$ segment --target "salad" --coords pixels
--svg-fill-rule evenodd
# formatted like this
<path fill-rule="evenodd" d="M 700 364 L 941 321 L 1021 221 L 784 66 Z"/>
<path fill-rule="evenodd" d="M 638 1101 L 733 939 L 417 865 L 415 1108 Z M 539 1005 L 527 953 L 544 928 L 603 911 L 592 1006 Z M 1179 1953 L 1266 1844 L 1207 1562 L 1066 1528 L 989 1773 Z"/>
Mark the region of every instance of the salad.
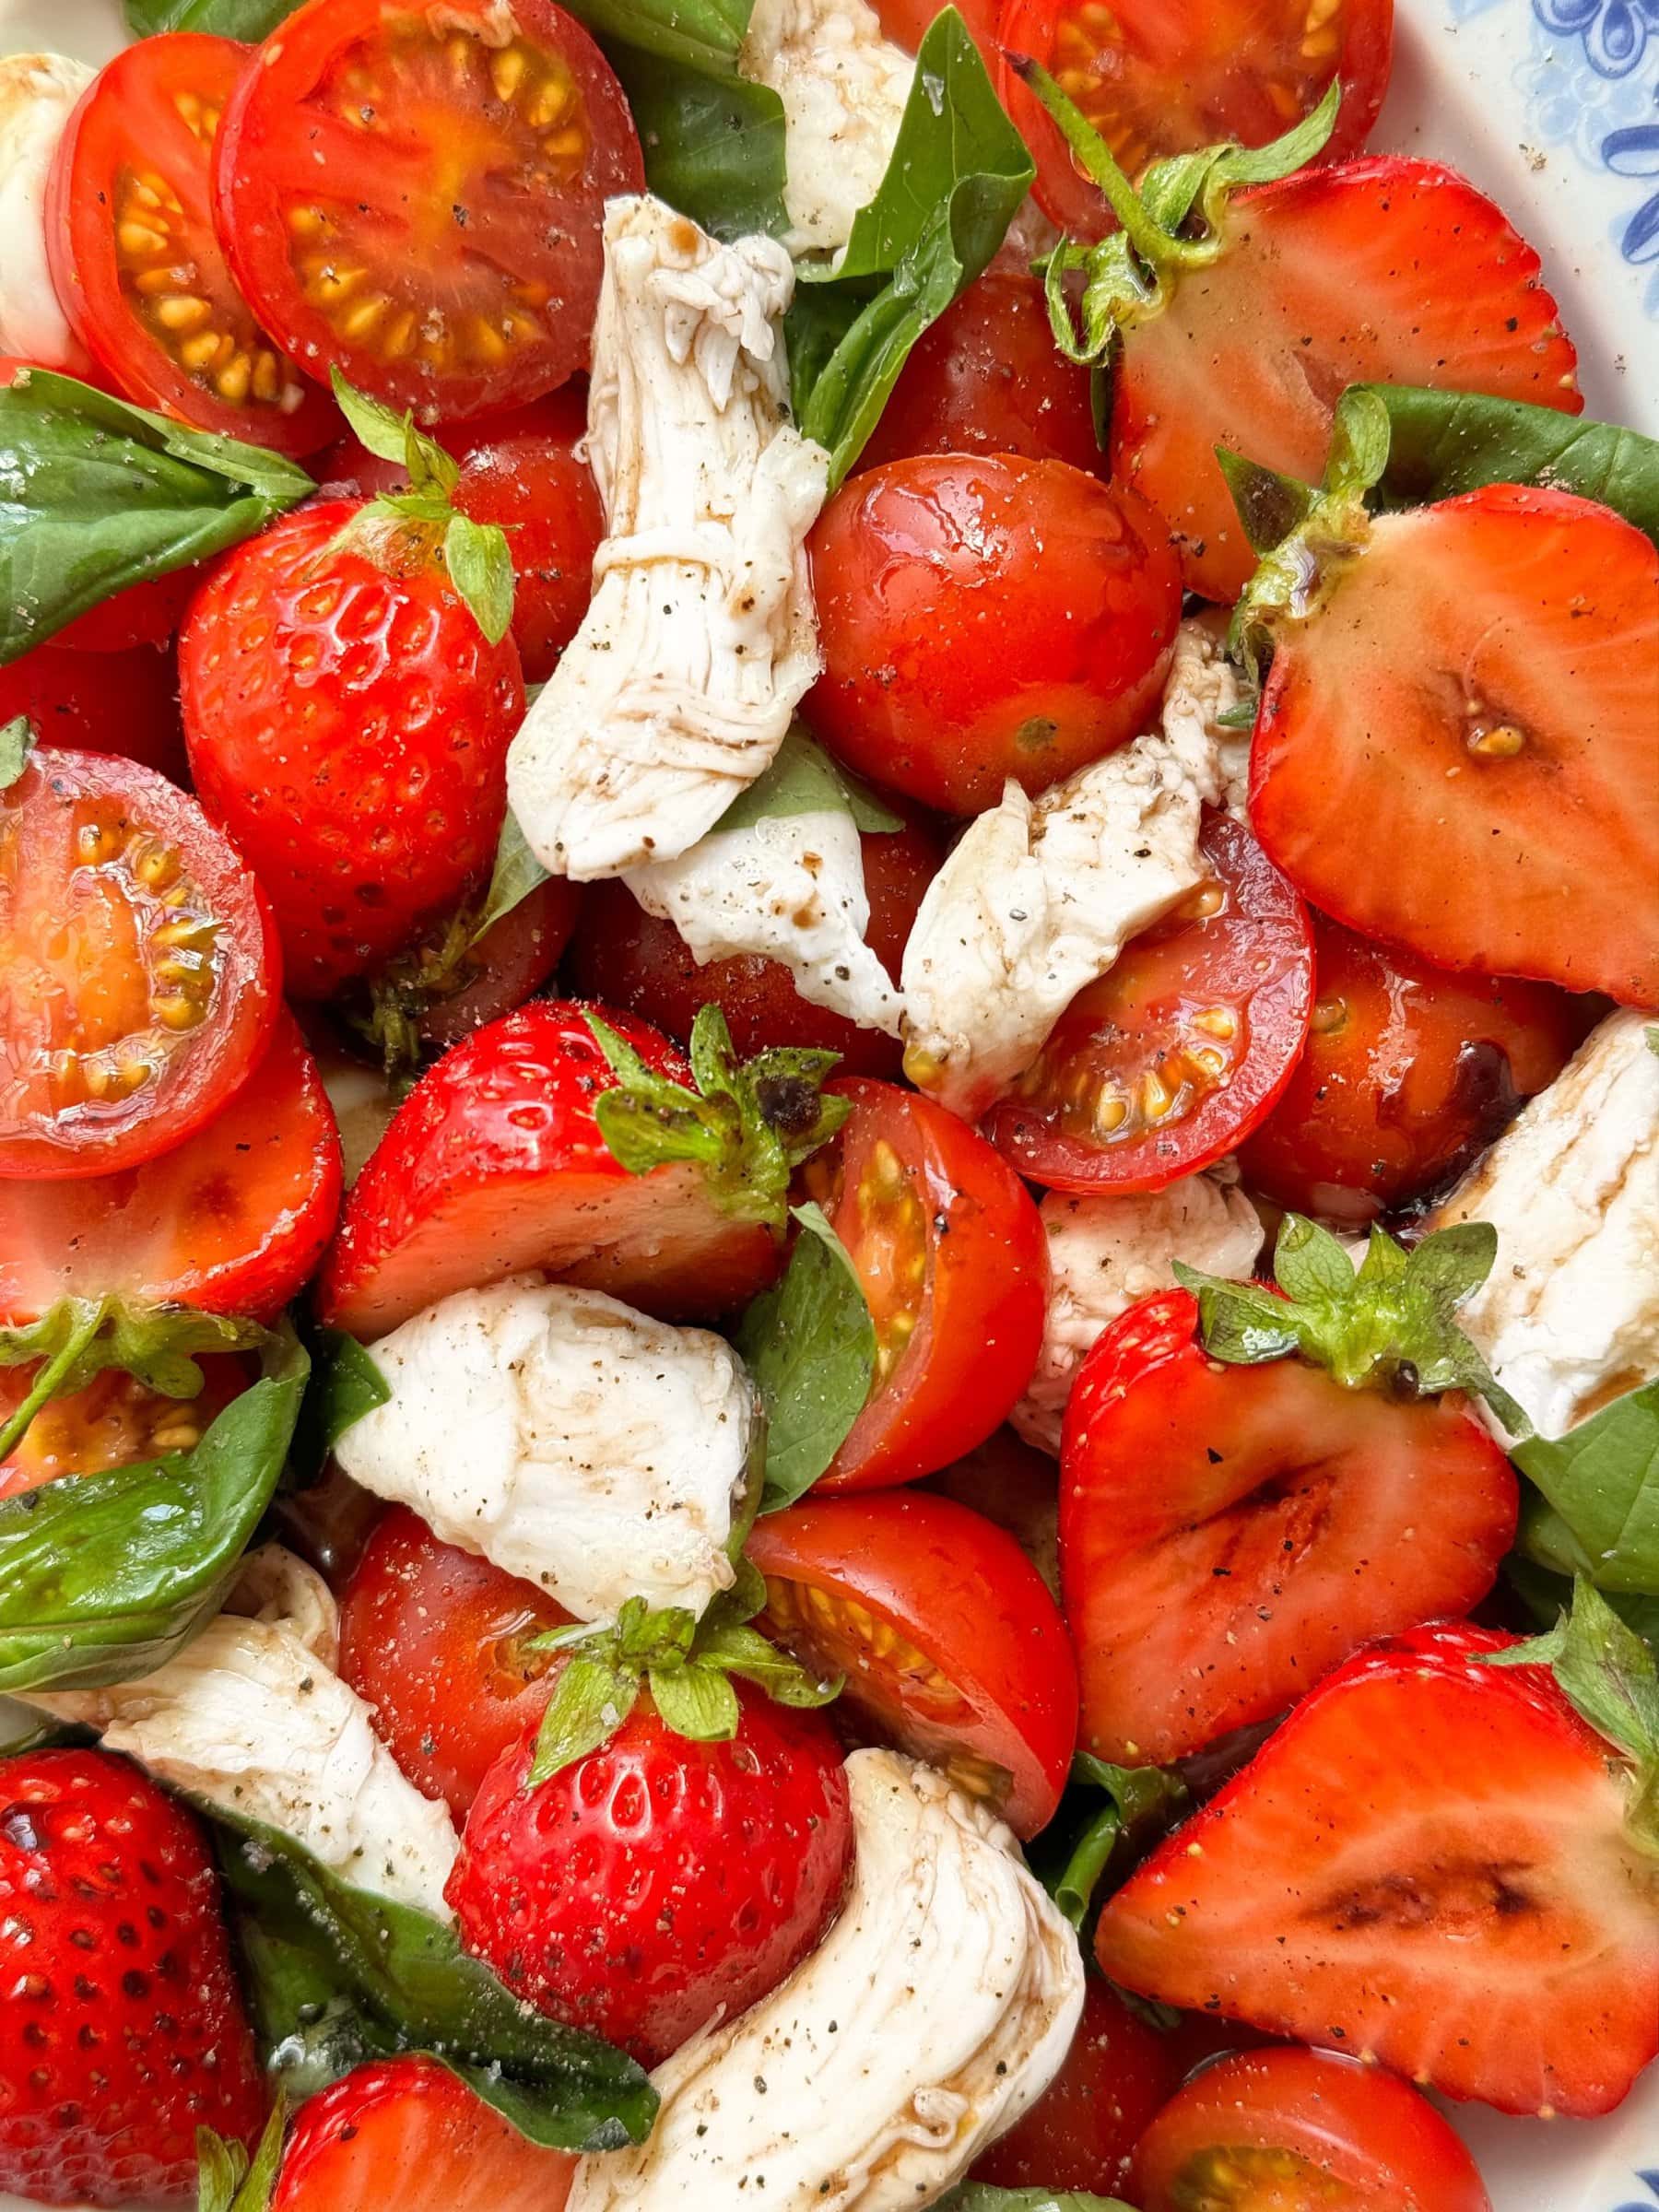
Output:
<path fill-rule="evenodd" d="M 1450 168 L 1368 145 L 1390 76 L 1390 0 L 124 0 L 132 41 L 99 72 L 48 52 L 0 60 L 0 2184 L 8 2203 L 325 2212 L 1491 2212 L 1450 2110 L 1595 2121 L 1659 2056 L 1659 445 L 1586 417 L 1547 270 L 1491 200 Z"/>

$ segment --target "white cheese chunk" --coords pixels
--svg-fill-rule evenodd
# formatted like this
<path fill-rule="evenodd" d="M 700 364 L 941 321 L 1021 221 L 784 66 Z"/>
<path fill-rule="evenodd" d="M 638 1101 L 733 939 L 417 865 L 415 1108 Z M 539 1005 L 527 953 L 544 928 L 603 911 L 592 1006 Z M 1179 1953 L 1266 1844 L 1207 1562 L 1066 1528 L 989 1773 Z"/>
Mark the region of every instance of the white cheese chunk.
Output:
<path fill-rule="evenodd" d="M 804 541 L 825 497 L 828 456 L 787 421 L 787 369 L 780 324 L 793 293 L 793 269 L 783 246 L 761 236 L 722 245 L 655 197 L 615 198 L 605 211 L 605 268 L 594 334 L 587 445 L 608 528 L 594 562 L 594 595 L 581 627 L 512 745 L 508 771 L 510 803 L 536 857 L 554 874 L 590 879 L 686 853 L 771 760 L 820 662 Z"/>
<path fill-rule="evenodd" d="M 59 1716 L 100 1728 L 107 1748 L 130 1756 L 166 1783 L 296 1839 L 318 1860 L 356 1886 L 448 1920 L 442 1891 L 459 1845 L 447 1808 L 423 1796 L 401 1771 L 372 1727 L 370 1708 L 336 1674 L 312 1643 L 332 1641 L 335 1623 L 326 1592 L 298 1559 L 271 1560 L 267 1547 L 236 1602 L 258 1605 L 258 1618 L 221 1613 L 177 1654 L 147 1676 L 105 1688 L 32 1694 L 28 1701 Z"/>
<path fill-rule="evenodd" d="M 877 196 L 892 155 L 915 69 L 912 57 L 883 36 L 877 13 L 863 0 L 756 0 L 738 65 L 741 75 L 777 92 L 784 109 L 786 167 L 784 200 L 791 225 L 784 242 L 794 253 L 837 253 L 846 245 L 857 212 Z"/>
<path fill-rule="evenodd" d="M 846 1762 L 856 1838 L 853 1878 L 841 1918 L 788 1981 L 737 2018 L 705 2030 L 653 2073 L 663 2104 L 652 2137 L 639 2148 L 582 2160 L 568 2212 L 670 2212 L 763 2204 L 770 2212 L 898 2212 L 932 2204 L 1041 2095 L 1063 2062 L 1082 2009 L 1083 1967 L 1075 1934 L 1025 1867 L 1008 1829 L 935 1771 L 885 1750 L 858 1750 Z"/>
<path fill-rule="evenodd" d="M 1249 1277 L 1261 1249 L 1265 1230 L 1253 1206 L 1241 1191 L 1204 1174 L 1184 1177 L 1158 1193 L 1076 1196 L 1051 1191 L 1040 1208 L 1048 1241 L 1052 1281 L 1042 1347 L 1025 1395 L 1010 1415 L 1011 1424 L 1027 1441 L 1058 1455 L 1064 1410 L 1081 1362 L 1107 1325 L 1137 1301 L 1173 1286 L 1173 1260 L 1227 1278 Z"/>
<path fill-rule="evenodd" d="M 897 988 L 863 936 L 870 917 L 859 831 L 849 812 L 830 810 L 765 818 L 733 830 L 713 830 L 681 857 L 627 872 L 626 884 L 646 912 L 673 924 L 699 964 L 735 955 L 754 955 L 780 961 L 791 971 L 801 996 L 865 1027 L 898 1034 L 900 1003 Z"/>
<path fill-rule="evenodd" d="M 1659 1373 L 1659 1062 L 1646 1039 L 1654 1016 L 1627 1009 L 1599 1024 L 1554 1084 L 1529 1100 L 1514 1123 L 1430 1219 L 1430 1229 L 1467 1220 L 1488 1221 L 1498 1232 L 1497 1258 L 1489 1279 L 1459 1312 L 1459 1323 L 1486 1356 L 1498 1379 L 1546 1437 L 1559 1437 L 1615 1398 Z"/>
<path fill-rule="evenodd" d="M 1208 873 L 1197 845 L 1204 806 L 1241 806 L 1245 739 L 1216 724 L 1240 696 L 1214 623 L 1199 619 L 1182 626 L 1159 729 L 1073 775 L 1033 801 L 1011 781 L 1000 804 L 971 823 L 925 894 L 902 963 L 908 1073 L 918 1086 L 966 1118 L 975 1121 L 1038 1057 L 1061 1013 L 1079 992 L 1111 970 L 1126 942 L 1197 887 Z"/>
<path fill-rule="evenodd" d="M 70 112 L 95 73 L 82 63 L 53 53 L 15 53 L 0 58 L 0 351 L 48 369 L 79 371 L 87 359 L 71 333 L 51 276 L 46 249 L 45 194 L 53 159 Z"/>
<path fill-rule="evenodd" d="M 599 1292 L 523 1277 L 447 1297 L 374 1342 L 373 1357 L 393 1394 L 339 1436 L 335 1454 L 344 1472 L 378 1496 L 413 1507 L 441 1538 L 541 1586 L 579 1619 L 610 1619 L 630 1595 L 700 1611 L 735 1578 L 725 1549 L 748 1482 L 758 1404 L 739 1359 L 719 1335 L 657 1322 Z"/>

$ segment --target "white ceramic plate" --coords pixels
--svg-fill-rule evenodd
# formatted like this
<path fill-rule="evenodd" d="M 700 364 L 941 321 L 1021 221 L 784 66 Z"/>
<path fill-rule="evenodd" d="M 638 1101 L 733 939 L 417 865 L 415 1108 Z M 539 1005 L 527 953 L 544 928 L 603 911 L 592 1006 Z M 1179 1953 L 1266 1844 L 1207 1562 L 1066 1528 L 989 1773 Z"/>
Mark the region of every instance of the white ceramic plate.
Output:
<path fill-rule="evenodd" d="M 1578 348 L 1588 412 L 1659 435 L 1659 0 L 1399 0 L 1395 73 L 1374 145 L 1445 159 L 1495 198 L 1541 253 L 1545 276 Z M 1476 2150 L 1497 2212 L 1659 2212 L 1659 2066 L 1653 2067 L 1614 2117 L 1596 2123 L 1514 2122 L 1488 2112 L 1453 2108 L 1452 2117 Z M 124 41 L 118 0 L 0 0 L 0 53 L 48 47 L 101 65 Z M 0 2212 L 31 2212 L 24 2201 L 0 2195 Z"/>

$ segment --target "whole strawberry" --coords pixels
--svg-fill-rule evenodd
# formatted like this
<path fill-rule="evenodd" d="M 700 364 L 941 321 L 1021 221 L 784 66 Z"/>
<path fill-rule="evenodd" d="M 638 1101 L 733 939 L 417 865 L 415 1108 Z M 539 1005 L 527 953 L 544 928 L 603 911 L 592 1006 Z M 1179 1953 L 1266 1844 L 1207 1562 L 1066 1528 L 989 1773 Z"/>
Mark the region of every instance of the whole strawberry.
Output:
<path fill-rule="evenodd" d="M 297 511 L 224 557 L 195 596 L 180 638 L 181 696 L 191 771 L 202 803 L 240 845 L 271 900 L 282 936 L 288 988 L 294 996 L 318 999 L 378 971 L 487 877 L 505 811 L 505 755 L 525 705 L 518 651 L 506 630 L 513 598 L 504 536 L 451 512 L 454 465 L 429 440 L 349 395 L 350 405 L 383 443 L 407 441 L 420 482 L 408 492 L 371 501 L 328 500 Z"/>
<path fill-rule="evenodd" d="M 96 1750 L 46 1750 L 0 1761 L 0 2187 L 45 2204 L 104 2206 L 194 2200 L 198 2126 L 251 2144 L 262 2126 L 265 2099 L 252 2037 L 236 1986 L 210 1859 L 193 1818 L 128 1762 Z"/>

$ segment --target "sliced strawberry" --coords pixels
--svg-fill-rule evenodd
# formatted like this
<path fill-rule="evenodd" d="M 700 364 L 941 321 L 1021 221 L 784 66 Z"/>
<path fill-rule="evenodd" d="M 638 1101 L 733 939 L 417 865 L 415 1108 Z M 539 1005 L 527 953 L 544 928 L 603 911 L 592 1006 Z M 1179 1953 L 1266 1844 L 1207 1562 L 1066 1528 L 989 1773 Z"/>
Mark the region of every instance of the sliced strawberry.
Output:
<path fill-rule="evenodd" d="M 735 1309 L 777 1273 L 789 1168 L 845 1116 L 845 1104 L 819 1099 L 818 1086 L 834 1055 L 775 1053 L 736 1069 L 719 1015 L 695 1033 L 690 1063 L 659 1032 L 617 1010 L 602 1017 L 632 1065 L 619 1077 L 581 1005 L 538 1001 L 475 1031 L 417 1083 L 357 1183 L 318 1284 L 318 1307 L 326 1323 L 367 1338 L 384 1333 L 444 1295 L 537 1268 L 673 1318 L 707 1317 Z M 627 1092 L 626 1126 L 597 1105 L 605 1094 Z M 611 1140 L 636 1164 L 625 1167 Z"/>
<path fill-rule="evenodd" d="M 1097 1954 L 1107 1973 L 1135 1990 L 1380 2061 L 1444 2092 L 1515 2112 L 1594 2115 L 1612 2109 L 1659 2049 L 1659 1863 L 1625 1829 L 1630 1785 L 1609 1745 L 1580 1719 L 1544 1667 L 1498 1671 L 1477 1661 L 1515 1640 L 1479 1631 L 1438 1629 L 1358 1657 L 1306 1699 L 1244 1771 L 1159 1849 L 1108 1903 L 1098 1924 Z"/>
<path fill-rule="evenodd" d="M 1218 443 L 1304 481 L 1316 480 L 1326 455 L 1335 400 L 1347 384 L 1369 381 L 1465 390 L 1580 412 L 1575 350 L 1559 327 L 1556 303 L 1540 280 L 1538 258 L 1493 204 L 1450 170 L 1420 159 L 1381 156 L 1308 171 L 1237 194 L 1219 221 L 1221 253 L 1209 265 L 1170 271 L 1167 304 L 1124 329 L 1114 384 L 1112 448 L 1114 471 L 1157 507 L 1174 531 L 1188 587 L 1220 602 L 1235 599 L 1255 565 L 1213 450 Z"/>
<path fill-rule="evenodd" d="M 1188 1755 L 1236 1728 L 1271 1718 L 1365 1642 L 1441 1614 L 1463 1614 L 1488 1591 L 1516 1527 L 1517 1485 L 1512 1467 L 1457 1394 L 1412 1402 L 1342 1382 L 1295 1357 L 1256 1366 L 1223 1366 L 1206 1353 L 1198 1335 L 1198 1300 L 1179 1290 L 1135 1305 L 1100 1336 L 1081 1369 L 1066 1412 L 1062 1459 L 1060 1547 L 1065 1608 L 1078 1653 L 1083 1692 L 1082 1747 L 1110 1760 L 1164 1762 Z"/>
<path fill-rule="evenodd" d="M 1336 567 L 1306 615 L 1271 622 L 1275 653 L 1253 744 L 1250 814 L 1261 843 L 1316 905 L 1369 935 L 1396 941 L 1443 965 L 1533 977 L 1648 1006 L 1659 994 L 1659 550 L 1613 511 L 1566 492 L 1499 485 L 1371 523 L 1359 556 Z"/>
<path fill-rule="evenodd" d="M 362 2065 L 303 2105 L 289 2137 L 271 2212 L 562 2212 L 577 2161 L 569 2152 L 535 2147 L 437 2059 L 409 2054 Z"/>

